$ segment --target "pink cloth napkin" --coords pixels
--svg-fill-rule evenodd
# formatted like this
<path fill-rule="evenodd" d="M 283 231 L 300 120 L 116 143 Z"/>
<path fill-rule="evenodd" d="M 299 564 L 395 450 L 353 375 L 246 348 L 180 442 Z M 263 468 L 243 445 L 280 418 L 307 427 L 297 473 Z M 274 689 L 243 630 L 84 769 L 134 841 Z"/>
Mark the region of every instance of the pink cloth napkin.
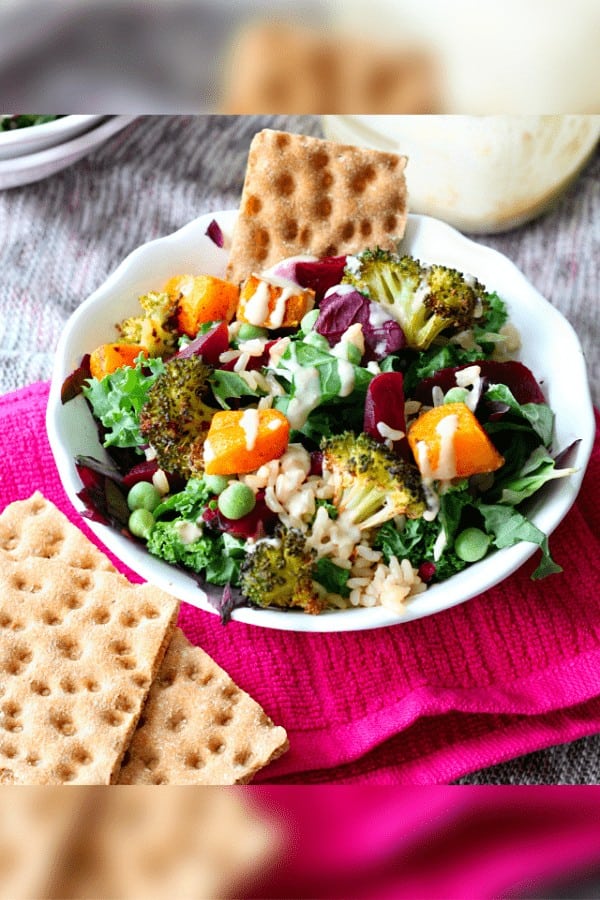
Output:
<path fill-rule="evenodd" d="M 201 646 L 289 732 L 291 750 L 259 776 L 261 781 L 417 784 L 446 783 L 476 769 L 600 731 L 600 443 L 597 439 L 580 498 L 551 539 L 553 554 L 566 571 L 537 583 L 528 578 L 536 563 L 532 559 L 507 581 L 481 596 L 438 615 L 381 630 L 348 634 L 316 635 L 279 632 L 233 622 L 223 628 L 217 617 L 183 604 L 179 622 L 190 639 Z M 48 385 L 38 384 L 0 398 L 0 508 L 39 489 L 91 538 L 91 532 L 64 495 L 47 441 L 44 421 Z"/>
<path fill-rule="evenodd" d="M 266 868 L 259 884 L 251 884 L 245 896 L 259 898 L 352 898 L 359 900 L 437 900 L 441 898 L 473 898 L 597 896 L 598 887 L 600 787 L 508 786 L 416 787 L 263 786 L 254 788 L 251 797 L 261 807 L 264 816 L 275 819 L 283 847 L 270 868 Z"/>

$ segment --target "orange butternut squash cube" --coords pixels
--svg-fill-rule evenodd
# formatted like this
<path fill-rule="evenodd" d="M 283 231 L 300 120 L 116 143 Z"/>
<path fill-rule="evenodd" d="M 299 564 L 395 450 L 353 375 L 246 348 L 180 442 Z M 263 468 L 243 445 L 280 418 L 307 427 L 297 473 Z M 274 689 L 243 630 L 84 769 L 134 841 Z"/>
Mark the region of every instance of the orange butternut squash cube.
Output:
<path fill-rule="evenodd" d="M 164 289 L 171 297 L 178 297 L 177 322 L 179 331 L 192 338 L 196 336 L 202 324 L 215 321 L 231 321 L 235 313 L 239 296 L 239 289 L 237 285 L 209 275 L 182 275 L 169 279 Z"/>
<path fill-rule="evenodd" d="M 253 472 L 265 463 L 282 455 L 288 446 L 290 428 L 288 420 L 280 411 L 273 409 L 249 409 L 242 411 L 227 411 L 217 412 L 213 417 L 209 431 L 204 444 L 204 466 L 206 474 L 225 475 L 243 474 Z"/>
<path fill-rule="evenodd" d="M 315 299 L 314 291 L 297 287 L 292 283 L 288 286 L 276 283 L 252 274 L 242 285 L 236 317 L 239 321 L 270 329 L 297 327 L 305 314 L 313 308 Z"/>
<path fill-rule="evenodd" d="M 93 377 L 100 380 L 107 375 L 124 366 L 133 367 L 137 357 L 141 354 L 148 358 L 148 352 L 142 345 L 126 343 L 106 343 L 95 349 L 90 356 L 90 370 Z"/>
<path fill-rule="evenodd" d="M 498 452 L 473 413 L 464 403 L 448 403 L 431 409 L 423 413 L 413 422 L 408 431 L 408 441 L 422 476 L 439 479 L 462 478 L 476 474 L 493 472 L 503 465 L 504 459 Z"/>

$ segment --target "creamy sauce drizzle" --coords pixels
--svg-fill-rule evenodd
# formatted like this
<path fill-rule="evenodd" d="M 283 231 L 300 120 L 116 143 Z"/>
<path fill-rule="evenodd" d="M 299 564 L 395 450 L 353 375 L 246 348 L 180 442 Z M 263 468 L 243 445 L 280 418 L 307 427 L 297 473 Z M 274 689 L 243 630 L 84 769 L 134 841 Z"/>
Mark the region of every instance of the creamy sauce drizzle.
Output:
<path fill-rule="evenodd" d="M 240 419 L 240 426 L 244 432 L 246 450 L 250 451 L 254 449 L 258 433 L 259 423 L 259 410 L 250 408 L 244 411 Z"/>
<path fill-rule="evenodd" d="M 294 372 L 294 380 L 296 395 L 289 403 L 286 415 L 292 428 L 301 428 L 305 423 L 311 411 L 318 406 L 321 398 L 320 382 L 318 369 L 313 366 L 304 368 L 299 366 Z"/>

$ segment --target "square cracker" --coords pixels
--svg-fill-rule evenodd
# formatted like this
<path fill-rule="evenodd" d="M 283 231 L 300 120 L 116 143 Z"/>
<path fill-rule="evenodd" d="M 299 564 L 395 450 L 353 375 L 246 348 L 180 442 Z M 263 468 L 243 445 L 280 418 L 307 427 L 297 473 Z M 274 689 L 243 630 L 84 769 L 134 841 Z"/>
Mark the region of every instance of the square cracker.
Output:
<path fill-rule="evenodd" d="M 233 234 L 227 276 L 232 281 L 239 282 L 286 257 L 310 253 L 318 257 L 351 254 L 367 247 L 395 248 L 405 229 L 407 210 L 407 199 L 404 172 L 406 157 L 361 147 L 340 144 L 311 137 L 266 129 L 255 135 L 251 143 L 239 214 Z"/>
<path fill-rule="evenodd" d="M 67 565 L 85 569 L 90 569 L 117 572 L 105 555 L 51 502 L 44 497 L 38 490 L 32 496 L 27 499 L 14 502 L 5 507 L 0 516 L 0 555 L 5 554 L 15 560 L 34 558 L 55 558 Z"/>
<path fill-rule="evenodd" d="M 235 685 L 229 676 L 203 650 L 191 644 L 177 627 L 157 678 L 151 689 L 145 708 L 126 756 L 118 781 L 122 784 L 195 784 L 219 785 L 248 783 L 257 771 L 282 754 L 289 746 L 284 728 L 274 725 L 257 702 Z"/>
<path fill-rule="evenodd" d="M 264 873 L 265 866 L 272 863 L 281 844 L 271 820 L 243 793 L 234 788 L 173 786 L 157 791 L 148 786 L 139 785 L 133 787 L 89 788 L 88 809 L 82 810 L 81 823 L 76 838 L 66 850 L 48 896 L 65 899 L 83 900 L 100 898 L 141 898 L 145 900 L 163 900 L 167 898 L 216 898 L 248 896 L 248 884 Z"/>
<path fill-rule="evenodd" d="M 84 570 L 66 566 L 61 559 L 34 558 L 16 561 L 3 553 L 0 557 L 0 782 L 27 784 L 75 783 L 80 784 L 108 784 L 113 780 L 132 735 L 150 687 L 164 655 L 178 609 L 178 601 L 150 585 L 132 586 L 120 575 L 91 568 Z"/>

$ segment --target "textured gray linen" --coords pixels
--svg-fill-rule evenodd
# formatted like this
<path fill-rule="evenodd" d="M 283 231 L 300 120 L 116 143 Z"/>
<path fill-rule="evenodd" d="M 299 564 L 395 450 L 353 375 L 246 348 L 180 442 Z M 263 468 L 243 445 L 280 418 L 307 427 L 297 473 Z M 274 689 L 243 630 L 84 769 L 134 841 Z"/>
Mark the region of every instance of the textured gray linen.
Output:
<path fill-rule="evenodd" d="M 266 126 L 320 136 L 320 123 L 317 117 L 205 117 L 142 117 L 82 161 L 44 181 L 0 193 L 0 394 L 51 376 L 54 349 L 67 318 L 88 295 L 99 286 L 129 252 L 141 244 L 174 231 L 201 213 L 238 206 L 249 143 L 256 130 Z M 598 151 L 579 177 L 547 214 L 528 225 L 504 234 L 475 238 L 507 255 L 540 291 L 573 325 L 584 347 L 595 405 L 600 403 L 600 342 L 599 338 L 600 276 L 600 155 Z M 527 756 L 463 778 L 461 783 L 592 783 L 600 781 L 600 735 Z"/>

